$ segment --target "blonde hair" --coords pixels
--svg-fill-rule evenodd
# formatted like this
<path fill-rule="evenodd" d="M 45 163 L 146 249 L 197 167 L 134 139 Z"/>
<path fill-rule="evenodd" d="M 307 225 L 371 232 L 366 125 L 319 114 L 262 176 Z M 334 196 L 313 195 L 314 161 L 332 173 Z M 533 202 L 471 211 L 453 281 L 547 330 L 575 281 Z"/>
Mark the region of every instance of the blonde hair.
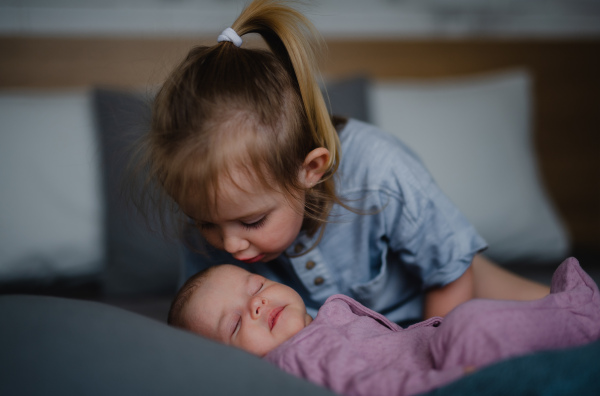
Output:
<path fill-rule="evenodd" d="M 192 48 L 185 59 L 173 70 L 158 93 L 153 105 L 151 130 L 144 144 L 143 166 L 149 173 L 149 180 L 158 183 L 176 203 L 193 194 L 199 194 L 196 211 L 202 215 L 213 212 L 219 187 L 219 179 L 241 169 L 267 187 L 275 185 L 297 200 L 306 192 L 304 229 L 311 235 L 321 228 L 321 236 L 332 204 L 341 202 L 336 195 L 333 176 L 340 162 L 340 142 L 317 81 L 319 56 L 324 48 L 324 42 L 312 24 L 300 13 L 281 0 L 255 0 L 247 6 L 231 27 L 241 36 L 250 33 L 260 34 L 271 50 L 238 48 L 232 42 L 221 42 L 209 47 L 201 46 Z M 327 169 L 320 183 L 307 190 L 298 179 L 299 172 L 308 153 L 318 147 L 325 147 L 330 153 Z"/>

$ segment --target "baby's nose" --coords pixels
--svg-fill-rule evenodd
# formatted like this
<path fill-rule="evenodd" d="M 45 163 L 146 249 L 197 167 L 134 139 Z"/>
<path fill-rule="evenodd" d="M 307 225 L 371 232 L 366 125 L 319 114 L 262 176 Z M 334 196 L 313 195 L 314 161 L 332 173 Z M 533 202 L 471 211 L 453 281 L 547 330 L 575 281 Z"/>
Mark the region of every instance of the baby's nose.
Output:
<path fill-rule="evenodd" d="M 269 301 L 265 298 L 260 296 L 256 296 L 251 299 L 251 308 L 250 306 L 252 317 L 256 318 L 261 316 Z"/>

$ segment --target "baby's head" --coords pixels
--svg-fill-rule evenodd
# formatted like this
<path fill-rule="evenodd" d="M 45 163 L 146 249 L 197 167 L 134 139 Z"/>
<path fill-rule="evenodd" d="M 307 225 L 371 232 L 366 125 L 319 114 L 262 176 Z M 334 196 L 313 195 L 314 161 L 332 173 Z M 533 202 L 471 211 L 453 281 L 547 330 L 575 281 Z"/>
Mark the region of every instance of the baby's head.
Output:
<path fill-rule="evenodd" d="M 304 328 L 312 321 L 299 294 L 288 286 L 272 281 L 233 265 L 213 266 L 189 279 L 180 290 L 172 303 L 168 321 L 173 326 L 180 327 L 225 344 L 237 347 L 262 357 Z"/>

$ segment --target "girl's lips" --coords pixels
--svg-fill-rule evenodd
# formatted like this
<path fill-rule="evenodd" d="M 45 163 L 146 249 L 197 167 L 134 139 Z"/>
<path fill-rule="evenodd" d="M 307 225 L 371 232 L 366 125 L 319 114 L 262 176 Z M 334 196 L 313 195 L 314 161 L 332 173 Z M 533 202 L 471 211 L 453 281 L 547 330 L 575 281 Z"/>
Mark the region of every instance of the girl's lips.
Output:
<path fill-rule="evenodd" d="M 238 260 L 249 264 L 257 262 L 261 260 L 265 257 L 265 254 L 261 254 L 259 255 L 249 259 L 242 259 Z"/>
<path fill-rule="evenodd" d="M 269 315 L 268 322 L 270 330 L 272 330 L 276 324 L 281 314 L 285 307 L 281 306 L 283 307 L 278 307 L 273 309 L 270 313 Z"/>

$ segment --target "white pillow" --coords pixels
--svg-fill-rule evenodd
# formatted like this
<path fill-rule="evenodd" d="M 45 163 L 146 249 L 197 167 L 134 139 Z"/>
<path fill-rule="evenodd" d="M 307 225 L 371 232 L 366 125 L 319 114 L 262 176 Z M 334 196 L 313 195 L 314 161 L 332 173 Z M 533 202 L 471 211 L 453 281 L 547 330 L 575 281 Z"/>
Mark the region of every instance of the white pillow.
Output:
<path fill-rule="evenodd" d="M 96 143 L 89 95 L 83 91 L 55 93 L 24 91 L 0 92 L 0 283 L 30 281 L 50 282 L 57 279 L 100 273 L 103 261 L 102 234 L 101 189 L 98 165 L 99 155 Z"/>
<path fill-rule="evenodd" d="M 535 153 L 532 146 L 531 119 L 532 100 L 529 75 L 525 71 L 515 70 L 496 74 L 441 81 L 392 81 L 375 83 L 370 91 L 373 119 L 377 125 L 397 136 L 418 153 L 442 189 L 474 225 L 490 246 L 485 255 L 500 263 L 517 262 L 543 262 L 561 260 L 568 254 L 569 242 L 567 234 L 544 188 L 538 172 Z"/>

